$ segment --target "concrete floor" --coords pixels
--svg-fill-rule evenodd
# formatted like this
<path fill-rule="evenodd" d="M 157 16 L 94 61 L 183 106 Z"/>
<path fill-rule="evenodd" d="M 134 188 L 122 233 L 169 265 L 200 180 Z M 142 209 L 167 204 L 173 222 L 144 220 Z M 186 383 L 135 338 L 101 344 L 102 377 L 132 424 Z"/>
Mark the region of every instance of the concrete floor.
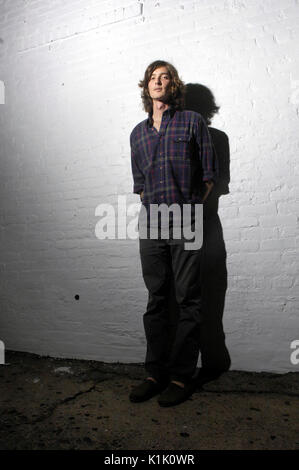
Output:
<path fill-rule="evenodd" d="M 145 403 L 133 404 L 127 399 L 131 388 L 144 377 L 143 365 L 109 364 L 93 361 L 56 359 L 25 353 L 6 351 L 5 365 L 0 366 L 0 449 L 82 449 L 127 450 L 139 449 L 150 450 L 246 449 L 299 449 L 299 373 L 276 374 L 229 371 L 218 379 L 207 384 L 187 401 L 176 407 L 162 408 L 157 404 L 156 397 Z"/>

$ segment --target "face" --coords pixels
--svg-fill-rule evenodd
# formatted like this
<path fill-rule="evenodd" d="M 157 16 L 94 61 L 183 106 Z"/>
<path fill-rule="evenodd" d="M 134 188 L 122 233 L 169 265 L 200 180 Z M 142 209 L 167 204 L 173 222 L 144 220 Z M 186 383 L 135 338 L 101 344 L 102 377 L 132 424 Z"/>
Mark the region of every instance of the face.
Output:
<path fill-rule="evenodd" d="M 152 74 L 149 80 L 148 85 L 148 89 L 150 96 L 153 100 L 163 100 L 167 96 L 171 80 L 167 67 L 163 66 L 155 69 Z"/>

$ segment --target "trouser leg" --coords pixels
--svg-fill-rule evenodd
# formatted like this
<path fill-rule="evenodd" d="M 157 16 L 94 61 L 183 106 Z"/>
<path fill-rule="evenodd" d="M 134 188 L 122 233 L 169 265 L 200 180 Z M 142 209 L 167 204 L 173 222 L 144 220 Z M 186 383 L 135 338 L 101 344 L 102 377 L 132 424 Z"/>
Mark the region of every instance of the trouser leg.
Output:
<path fill-rule="evenodd" d="M 200 329 L 203 322 L 202 301 L 200 281 L 201 249 L 197 250 L 184 250 L 184 243 L 170 245 L 173 271 L 175 283 L 176 299 L 179 306 L 179 317 L 173 346 L 170 357 L 169 368 L 171 379 L 185 382 L 190 380 L 196 369 L 200 348 Z"/>
<path fill-rule="evenodd" d="M 168 367 L 167 363 L 168 355 L 168 338 L 169 332 L 167 303 L 171 277 L 171 265 L 170 250 L 165 240 L 153 239 L 139 239 L 139 243 L 140 255 L 143 277 L 148 293 L 148 301 L 146 311 L 143 317 L 144 329 L 147 342 L 147 346 L 145 362 L 145 368 L 149 374 L 158 380 L 160 380 L 168 377 Z"/>

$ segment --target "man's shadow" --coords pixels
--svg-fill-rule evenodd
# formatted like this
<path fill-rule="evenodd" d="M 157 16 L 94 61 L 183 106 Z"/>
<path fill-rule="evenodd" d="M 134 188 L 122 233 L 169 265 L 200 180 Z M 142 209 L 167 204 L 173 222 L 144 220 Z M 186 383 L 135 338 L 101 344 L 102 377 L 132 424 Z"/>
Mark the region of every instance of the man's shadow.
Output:
<path fill-rule="evenodd" d="M 229 194 L 230 168 L 229 138 L 225 133 L 210 126 L 212 117 L 218 112 L 219 108 L 216 104 L 212 92 L 205 86 L 198 84 L 186 84 L 187 92 L 185 98 L 185 109 L 195 111 L 201 114 L 206 121 L 218 159 L 219 169 L 219 179 L 204 204 L 203 209 L 204 224 L 203 233 L 202 260 L 201 280 L 202 292 L 202 303 L 205 320 L 201 327 L 200 338 L 201 363 L 202 371 L 213 372 L 229 370 L 231 363 L 230 356 L 225 344 L 225 336 L 222 322 L 227 284 L 226 252 L 221 223 L 218 213 L 219 196 Z M 179 308 L 176 300 L 174 282 L 172 278 L 169 296 L 168 309 L 171 328 L 169 343 L 170 348 L 175 335 L 177 320 L 179 316 Z"/>

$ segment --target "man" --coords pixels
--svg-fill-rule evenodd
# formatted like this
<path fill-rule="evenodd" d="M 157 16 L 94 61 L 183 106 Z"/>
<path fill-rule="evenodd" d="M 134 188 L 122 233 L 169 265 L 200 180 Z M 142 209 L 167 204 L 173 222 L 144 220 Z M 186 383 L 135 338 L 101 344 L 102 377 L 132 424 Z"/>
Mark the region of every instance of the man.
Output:
<path fill-rule="evenodd" d="M 210 136 L 205 121 L 199 113 L 183 110 L 184 96 L 184 84 L 180 79 L 176 69 L 167 62 L 159 60 L 148 65 L 143 80 L 138 84 L 142 89 L 142 98 L 145 111 L 148 112 L 148 118 L 137 125 L 130 134 L 131 161 L 134 184 L 133 192 L 139 194 L 143 205 L 150 215 L 150 206 L 164 204 L 168 206 L 177 203 L 181 207 L 185 204 L 189 204 L 193 210 L 196 204 L 202 204 L 212 189 L 217 176 L 217 163 Z M 199 352 L 199 329 L 203 319 L 201 306 L 200 279 L 200 265 L 201 249 L 186 250 L 182 239 L 177 239 L 172 235 L 173 220 L 169 219 L 170 236 L 165 239 L 159 236 L 154 239 L 139 237 L 139 245 L 143 277 L 148 291 L 148 302 L 146 312 L 143 317 L 147 347 L 145 366 L 148 376 L 141 384 L 133 388 L 129 398 L 133 402 L 144 401 L 161 392 L 157 402 L 162 406 L 172 406 L 184 402 L 194 391 L 195 387 L 192 378 L 196 369 Z M 167 309 L 167 300 L 172 272 L 174 277 L 176 297 L 180 312 L 174 339 L 169 349 L 169 325 Z M 194 209 L 192 215 L 192 227 L 194 224 Z"/>

